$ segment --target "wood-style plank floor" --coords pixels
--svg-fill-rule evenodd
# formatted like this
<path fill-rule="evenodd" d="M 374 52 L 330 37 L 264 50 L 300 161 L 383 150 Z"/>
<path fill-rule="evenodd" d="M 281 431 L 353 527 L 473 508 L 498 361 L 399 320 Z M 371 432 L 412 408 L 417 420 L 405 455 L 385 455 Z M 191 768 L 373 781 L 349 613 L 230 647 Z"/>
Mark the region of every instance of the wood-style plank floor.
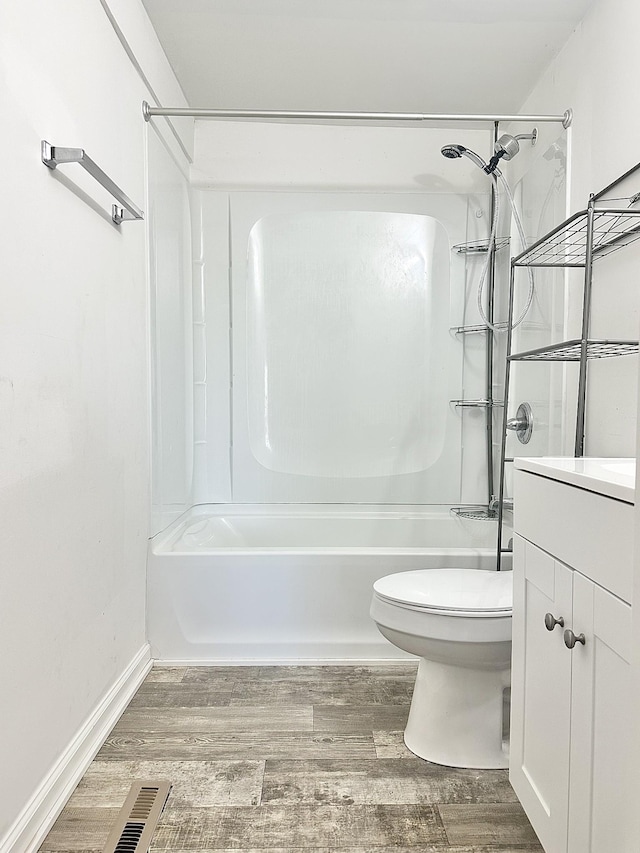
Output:
<path fill-rule="evenodd" d="M 43 853 L 99 853 L 134 779 L 168 780 L 174 785 L 151 846 L 154 851 L 215 851 L 346 853 L 540 853 L 542 849 L 508 782 L 507 772 L 451 769 L 420 760 L 407 750 L 402 740 L 416 668 L 395 666 L 249 667 L 156 668 L 152 670 L 85 775 L 41 847 Z"/>

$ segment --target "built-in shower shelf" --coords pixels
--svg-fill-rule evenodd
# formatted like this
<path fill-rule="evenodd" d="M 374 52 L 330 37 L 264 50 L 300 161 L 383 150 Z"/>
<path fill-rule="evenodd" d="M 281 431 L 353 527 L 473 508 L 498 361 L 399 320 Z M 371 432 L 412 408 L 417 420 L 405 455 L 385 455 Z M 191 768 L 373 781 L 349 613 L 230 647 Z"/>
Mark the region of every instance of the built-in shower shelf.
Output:
<path fill-rule="evenodd" d="M 450 329 L 451 333 L 458 335 L 487 333 L 491 328 L 485 324 L 478 324 L 476 325 L 472 325 L 452 327 Z M 520 327 L 523 331 L 548 331 L 548 326 L 542 323 L 528 322 L 524 321 Z M 500 328 L 504 329 L 506 324 L 502 324 Z"/>
<path fill-rule="evenodd" d="M 477 254 L 482 254 L 486 255 L 488 253 L 490 244 L 488 240 L 481 240 L 462 243 L 452 246 L 452 250 L 458 254 L 470 255 Z M 502 238 L 496 238 L 495 243 L 495 247 L 496 251 L 509 247 L 510 240 L 507 236 Z"/>
<path fill-rule="evenodd" d="M 526 351 L 513 353 L 509 357 L 509 361 L 534 361 L 579 362 L 581 358 L 582 346 L 581 339 L 562 342 L 554 345 Z M 587 359 L 614 357 L 638 353 L 639 348 L 638 341 L 618 340 L 592 340 L 587 340 L 587 350 L 586 355 Z"/>
<path fill-rule="evenodd" d="M 466 334 L 485 333 L 490 330 L 487 325 L 480 324 L 476 325 L 471 325 L 463 326 L 451 327 L 451 331 L 455 334 Z"/>
<path fill-rule="evenodd" d="M 452 400 L 450 401 L 454 406 L 464 408 L 478 408 L 499 407 L 503 407 L 503 401 L 482 399 L 470 400 L 466 400 Z"/>
<path fill-rule="evenodd" d="M 477 505 L 467 506 L 451 507 L 451 514 L 458 517 L 467 519 L 491 521 L 497 519 L 497 512 L 494 510 L 490 510 L 487 506 Z"/>
<path fill-rule="evenodd" d="M 584 267 L 586 263 L 588 211 L 584 210 L 575 214 L 513 259 L 514 266 L 560 267 Z M 608 208 L 594 209 L 593 245 L 592 252 L 593 259 L 603 257 L 631 243 L 640 238 L 640 210 Z"/>

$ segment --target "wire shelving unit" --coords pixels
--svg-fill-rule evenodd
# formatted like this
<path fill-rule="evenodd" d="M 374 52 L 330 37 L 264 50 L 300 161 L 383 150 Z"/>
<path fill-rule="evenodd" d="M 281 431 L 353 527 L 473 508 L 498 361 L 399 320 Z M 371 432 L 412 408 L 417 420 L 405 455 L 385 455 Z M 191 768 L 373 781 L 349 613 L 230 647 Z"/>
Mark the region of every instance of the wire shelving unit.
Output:
<path fill-rule="evenodd" d="M 610 206 L 605 198 L 612 189 L 640 170 L 640 162 L 598 193 L 590 196 L 586 209 L 574 214 L 511 260 L 508 319 L 507 354 L 504 401 L 505 417 L 509 400 L 510 365 L 515 362 L 576 362 L 579 367 L 574 456 L 584 456 L 587 374 L 589 360 L 623 356 L 639 352 L 639 341 L 594 339 L 589 336 L 590 325 L 593 267 L 594 262 L 640 239 L 640 209 L 634 206 L 640 201 L 640 192 L 629 198 L 627 208 Z M 512 352 L 515 274 L 518 267 L 539 267 L 576 268 L 584 270 L 581 337 L 530 350 L 518 352 Z M 498 512 L 498 569 L 501 561 L 505 502 L 505 467 L 507 462 L 506 451 L 507 430 L 503 427 L 502 436 Z"/>

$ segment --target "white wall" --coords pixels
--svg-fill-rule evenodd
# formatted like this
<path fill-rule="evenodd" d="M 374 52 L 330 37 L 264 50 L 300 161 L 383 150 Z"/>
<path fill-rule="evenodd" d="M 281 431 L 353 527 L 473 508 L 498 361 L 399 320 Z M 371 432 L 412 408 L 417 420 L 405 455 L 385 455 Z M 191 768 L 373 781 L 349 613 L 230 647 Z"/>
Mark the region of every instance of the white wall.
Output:
<path fill-rule="evenodd" d="M 522 108 L 523 112 L 562 112 L 569 107 L 573 108 L 570 208 L 572 212 L 585 208 L 589 194 L 600 190 L 640 160 L 638 141 L 640 137 L 640 113 L 634 107 L 637 101 L 636 37 L 640 27 L 640 6 L 633 0 L 598 0 L 561 52 L 545 72 Z M 637 357 L 592 362 L 589 373 L 586 451 L 590 455 L 626 456 L 635 454 Z M 597 262 L 595 267 L 592 324 L 592 336 L 637 339 L 640 313 L 636 271 L 640 256 L 640 243 L 614 256 Z M 640 190 L 640 173 L 615 195 L 630 195 Z M 582 288 L 574 287 L 573 315 L 579 310 Z"/>
<path fill-rule="evenodd" d="M 62 0 L 46 13 L 36 0 L 0 6 L 0 101 L 3 106 L 3 202 L 0 213 L 2 239 L 0 289 L 0 515 L 4 532 L 0 575 L 1 719 L 0 844 L 26 850 L 34 827 L 24 821 L 44 791 L 40 787 L 99 703 L 145 645 L 145 561 L 149 523 L 148 308 L 145 223 L 127 223 L 117 228 L 110 220 L 111 198 L 76 165 L 52 172 L 40 162 L 40 140 L 83 148 L 139 205 L 145 207 L 145 126 L 141 116 L 141 100 L 153 99 L 99 0 Z M 146 47 L 146 73 L 158 96 L 177 101 L 179 90 L 142 11 L 132 36 Z M 138 3 L 127 3 L 129 17 Z"/>
<path fill-rule="evenodd" d="M 486 156 L 491 148 L 489 130 L 455 126 L 449 129 L 433 128 L 425 125 L 397 127 L 347 126 L 319 124 L 217 121 L 200 120 L 195 122 L 195 158 L 190 172 L 193 185 L 237 190 L 348 191 L 432 192 L 487 193 L 487 178 L 466 159 L 447 161 L 439 152 L 446 143 L 460 143 Z"/>

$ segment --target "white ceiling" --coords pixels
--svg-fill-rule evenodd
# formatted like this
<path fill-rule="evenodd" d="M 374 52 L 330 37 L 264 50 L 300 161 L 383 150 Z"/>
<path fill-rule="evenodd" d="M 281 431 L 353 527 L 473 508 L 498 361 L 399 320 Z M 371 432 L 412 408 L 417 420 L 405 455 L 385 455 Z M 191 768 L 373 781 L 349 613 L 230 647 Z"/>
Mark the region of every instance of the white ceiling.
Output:
<path fill-rule="evenodd" d="M 242 109 L 485 113 L 517 111 L 552 58 L 556 55 L 594 0 L 321 0 L 142 0 L 190 104 L 195 107 Z"/>

